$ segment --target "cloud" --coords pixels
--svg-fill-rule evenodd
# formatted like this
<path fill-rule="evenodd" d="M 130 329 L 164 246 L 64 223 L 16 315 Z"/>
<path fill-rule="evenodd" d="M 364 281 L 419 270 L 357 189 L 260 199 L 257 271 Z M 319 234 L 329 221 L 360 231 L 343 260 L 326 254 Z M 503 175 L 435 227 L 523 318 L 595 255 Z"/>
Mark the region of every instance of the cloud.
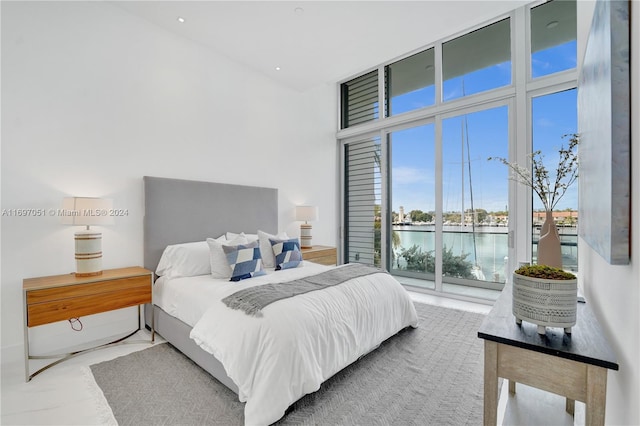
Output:
<path fill-rule="evenodd" d="M 535 70 L 545 71 L 550 69 L 552 68 L 552 64 L 548 61 L 540 60 L 541 59 L 532 58 L 532 68 Z"/>
<path fill-rule="evenodd" d="M 555 122 L 547 118 L 540 118 L 536 121 L 535 125 L 541 127 L 550 128 L 555 126 L 556 124 Z"/>
<path fill-rule="evenodd" d="M 461 88 L 455 87 L 444 93 L 443 99 L 446 100 L 450 100 L 462 97 L 462 92 Z"/>
<path fill-rule="evenodd" d="M 511 61 L 505 61 L 505 62 L 493 65 L 495 67 L 501 71 L 510 72 L 511 70 Z"/>

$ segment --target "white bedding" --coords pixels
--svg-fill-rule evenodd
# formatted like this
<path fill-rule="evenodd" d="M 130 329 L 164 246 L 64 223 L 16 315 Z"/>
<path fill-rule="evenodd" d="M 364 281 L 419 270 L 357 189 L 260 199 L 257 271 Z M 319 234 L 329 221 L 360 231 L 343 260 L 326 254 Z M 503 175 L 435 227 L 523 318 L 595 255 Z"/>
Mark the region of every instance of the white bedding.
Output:
<path fill-rule="evenodd" d="M 241 311 L 228 308 L 221 299 L 241 289 L 270 282 L 282 282 L 324 271 L 329 267 L 306 262 L 304 267 L 268 273 L 267 275 L 237 282 L 215 280 L 209 276 L 203 276 L 157 281 L 153 301 L 167 312 L 193 327 L 191 338 L 206 351 L 214 355 L 223 365 L 228 375 L 239 386 L 239 400 L 245 401 L 245 425 L 271 424 L 282 417 L 289 406 L 304 395 L 318 390 L 324 381 L 405 327 L 417 327 L 417 315 L 413 304 L 404 288 L 391 275 L 379 273 L 353 279 L 340 285 L 278 301 L 264 308 L 262 317 L 250 316 Z"/>
<path fill-rule="evenodd" d="M 265 269 L 267 275 L 237 282 L 232 282 L 227 279 L 217 279 L 207 275 L 172 278 L 161 276 L 155 281 L 154 288 L 153 302 L 167 313 L 179 319 L 190 326 L 193 327 L 213 302 L 219 301 L 225 297 L 241 289 L 260 284 L 275 282 L 283 282 L 325 271 L 332 267 L 309 262 L 303 262 L 304 267 L 281 271 L 274 271 L 274 269 Z"/>

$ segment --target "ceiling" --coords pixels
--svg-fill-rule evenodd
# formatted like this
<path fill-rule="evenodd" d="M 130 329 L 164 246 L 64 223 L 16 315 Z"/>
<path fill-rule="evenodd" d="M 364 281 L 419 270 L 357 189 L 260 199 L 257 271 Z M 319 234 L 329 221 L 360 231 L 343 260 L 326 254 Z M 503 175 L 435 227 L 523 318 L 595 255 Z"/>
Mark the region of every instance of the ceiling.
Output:
<path fill-rule="evenodd" d="M 130 13 L 142 18 L 171 32 L 201 44 L 235 61 L 251 68 L 294 90 L 304 91 L 321 85 L 334 83 L 425 46 L 432 42 L 482 23 L 528 2 L 524 1 L 454 1 L 443 1 L 129 1 L 113 3 Z M 178 17 L 184 18 L 184 23 L 178 22 Z"/>

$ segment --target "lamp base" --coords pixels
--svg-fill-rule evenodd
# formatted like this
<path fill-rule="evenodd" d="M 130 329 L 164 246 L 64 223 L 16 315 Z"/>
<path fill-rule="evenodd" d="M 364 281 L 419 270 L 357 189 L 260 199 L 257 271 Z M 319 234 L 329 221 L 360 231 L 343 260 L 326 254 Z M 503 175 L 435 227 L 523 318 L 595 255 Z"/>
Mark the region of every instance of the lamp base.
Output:
<path fill-rule="evenodd" d="M 80 231 L 75 233 L 75 242 L 76 276 L 82 277 L 98 275 L 102 274 L 102 252 L 101 245 L 102 233 L 88 230 L 86 231 Z"/>
<path fill-rule="evenodd" d="M 301 248 L 311 248 L 312 246 L 312 238 L 311 233 L 312 225 L 308 224 L 301 224 L 300 229 L 300 238 Z"/>

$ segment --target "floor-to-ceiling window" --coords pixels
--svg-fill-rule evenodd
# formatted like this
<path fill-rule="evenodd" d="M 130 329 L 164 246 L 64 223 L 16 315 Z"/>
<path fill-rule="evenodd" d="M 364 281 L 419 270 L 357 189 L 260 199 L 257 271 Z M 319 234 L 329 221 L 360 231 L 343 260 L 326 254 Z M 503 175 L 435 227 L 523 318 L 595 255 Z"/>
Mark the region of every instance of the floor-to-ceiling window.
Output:
<path fill-rule="evenodd" d="M 558 76 L 574 70 L 577 62 L 576 41 L 576 11 L 574 2 L 566 1 L 552 1 L 537 5 L 530 10 L 530 69 L 532 90 L 528 91 L 531 122 L 531 152 L 540 151 L 551 168 L 558 163 L 558 150 L 562 147 L 567 148 L 570 139 L 577 131 L 577 90 L 574 86 L 561 81 Z M 553 213 L 553 217 L 558 229 L 561 242 L 563 268 L 576 272 L 578 268 L 577 255 L 577 228 L 579 221 L 578 212 L 577 181 L 563 196 Z M 541 202 L 538 197 L 532 195 L 531 242 L 531 254 L 527 259 L 535 263 L 537 257 L 537 244 L 545 213 Z"/>
<path fill-rule="evenodd" d="M 536 203 L 527 187 L 510 180 L 508 168 L 491 158 L 505 158 L 525 165 L 533 149 L 540 149 L 551 157 L 562 141 L 560 134 L 553 138 L 551 132 L 575 133 L 576 102 L 575 35 L 575 1 L 554 1 L 528 5 L 463 33 L 441 40 L 403 58 L 378 67 L 341 84 L 341 129 L 338 134 L 342 147 L 344 174 L 343 261 L 371 263 L 386 268 L 404 284 L 429 290 L 465 294 L 465 288 L 501 289 L 516 264 L 536 259 Z M 574 191 L 565 198 L 566 230 L 570 234 L 577 222 Z M 563 247 L 568 269 L 574 269 L 575 240 L 567 234 Z"/>

